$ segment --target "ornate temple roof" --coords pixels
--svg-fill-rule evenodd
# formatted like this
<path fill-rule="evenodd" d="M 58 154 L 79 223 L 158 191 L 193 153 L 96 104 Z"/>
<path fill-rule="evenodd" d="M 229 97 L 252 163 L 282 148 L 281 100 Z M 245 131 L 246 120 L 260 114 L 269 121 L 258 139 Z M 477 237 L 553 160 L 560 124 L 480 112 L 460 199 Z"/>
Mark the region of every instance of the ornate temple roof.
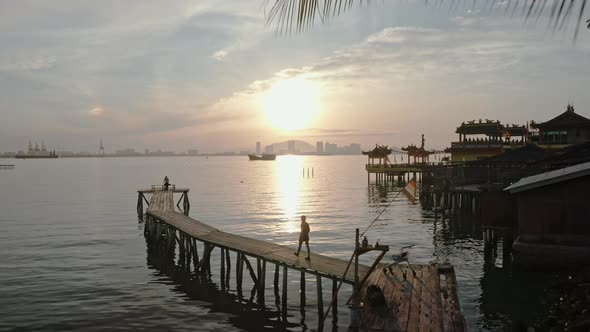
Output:
<path fill-rule="evenodd" d="M 490 136 L 494 136 L 498 134 L 502 130 L 503 126 L 499 121 L 495 121 L 486 119 L 485 121 L 479 120 L 477 123 L 475 120 L 462 123 L 460 127 L 457 128 L 456 133 L 461 134 L 482 134 Z"/>
<path fill-rule="evenodd" d="M 422 134 L 422 142 L 420 147 L 415 146 L 417 145 L 411 144 L 406 147 L 402 147 L 401 150 L 404 151 L 408 152 L 409 157 L 410 156 L 421 157 L 427 157 L 431 154 L 435 154 L 435 151 L 433 151 L 425 150 L 424 145 L 425 147 L 425 141 L 424 134 Z"/>
<path fill-rule="evenodd" d="M 536 129 L 558 128 L 571 127 L 590 127 L 590 119 L 576 113 L 574 108 L 572 105 L 568 105 L 566 111 L 554 118 L 545 122 L 537 123 L 531 122 L 531 126 Z"/>
<path fill-rule="evenodd" d="M 507 132 L 511 136 L 525 136 L 528 132 L 526 126 L 520 125 L 510 124 L 503 125 L 498 121 L 488 120 L 482 121 L 481 119 L 477 121 L 474 120 L 462 123 L 460 127 L 457 128 L 456 133 L 460 134 L 473 135 L 484 135 L 496 137 L 501 136 L 505 136 Z"/>
<path fill-rule="evenodd" d="M 392 149 L 390 148 L 386 145 L 381 145 L 381 146 L 376 144 L 375 148 L 373 150 L 369 151 L 363 151 L 362 153 L 363 155 L 367 155 L 371 158 L 384 158 L 390 154 L 392 153 Z"/>

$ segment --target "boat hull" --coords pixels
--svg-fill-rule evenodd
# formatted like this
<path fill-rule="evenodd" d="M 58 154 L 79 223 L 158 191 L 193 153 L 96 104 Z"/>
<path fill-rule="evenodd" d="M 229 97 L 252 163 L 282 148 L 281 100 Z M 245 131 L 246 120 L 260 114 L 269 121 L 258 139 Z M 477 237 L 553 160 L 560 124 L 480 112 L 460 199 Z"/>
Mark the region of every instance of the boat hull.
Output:
<path fill-rule="evenodd" d="M 248 155 L 249 159 L 249 160 L 254 161 L 262 160 L 271 161 L 276 159 L 276 155 L 264 154 L 262 156 L 252 155 Z"/>
<path fill-rule="evenodd" d="M 57 155 L 36 156 L 34 156 L 36 155 L 15 155 L 15 158 L 18 159 L 52 159 L 59 158 L 59 156 Z"/>

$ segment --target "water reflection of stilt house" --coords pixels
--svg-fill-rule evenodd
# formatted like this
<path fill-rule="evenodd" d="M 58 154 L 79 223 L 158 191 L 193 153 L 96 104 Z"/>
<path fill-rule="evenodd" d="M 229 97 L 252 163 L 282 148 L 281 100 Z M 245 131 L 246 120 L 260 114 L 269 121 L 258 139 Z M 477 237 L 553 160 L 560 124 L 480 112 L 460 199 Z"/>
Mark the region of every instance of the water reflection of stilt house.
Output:
<path fill-rule="evenodd" d="M 476 160 L 497 155 L 505 151 L 524 146 L 527 140 L 528 132 L 526 126 L 516 125 L 503 125 L 498 121 L 487 120 L 483 120 L 463 122 L 459 128 L 455 132 L 459 134 L 459 142 L 451 142 L 451 147 L 445 151 L 451 153 L 451 162 L 460 162 Z"/>

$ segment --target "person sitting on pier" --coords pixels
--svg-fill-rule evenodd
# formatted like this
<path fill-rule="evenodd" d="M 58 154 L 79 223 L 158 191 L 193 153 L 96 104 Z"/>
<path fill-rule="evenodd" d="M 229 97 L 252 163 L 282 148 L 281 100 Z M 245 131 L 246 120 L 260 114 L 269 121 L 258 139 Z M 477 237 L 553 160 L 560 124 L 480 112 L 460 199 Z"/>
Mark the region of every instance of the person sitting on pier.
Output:
<path fill-rule="evenodd" d="M 164 190 L 168 190 L 169 186 L 169 180 L 167 176 L 165 176 L 164 181 L 164 186 L 163 184 Z"/>
<path fill-rule="evenodd" d="M 306 260 L 310 260 L 310 254 L 309 239 L 310 227 L 308 223 L 306 221 L 306 216 L 302 214 L 301 219 L 301 230 L 299 240 L 299 244 L 298 249 L 296 253 L 293 253 L 297 256 L 300 256 L 299 255 L 301 248 L 303 242 L 305 242 L 307 249 L 307 255 Z"/>

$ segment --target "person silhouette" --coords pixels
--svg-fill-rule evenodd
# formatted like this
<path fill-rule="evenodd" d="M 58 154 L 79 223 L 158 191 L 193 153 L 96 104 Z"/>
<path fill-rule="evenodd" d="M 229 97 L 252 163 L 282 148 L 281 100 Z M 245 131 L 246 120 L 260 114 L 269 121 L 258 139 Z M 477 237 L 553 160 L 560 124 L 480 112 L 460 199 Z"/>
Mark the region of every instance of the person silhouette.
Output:
<path fill-rule="evenodd" d="M 165 176 L 164 181 L 164 190 L 168 190 L 169 186 L 169 180 L 167 176 Z"/>
<path fill-rule="evenodd" d="M 303 242 L 305 242 L 307 249 L 307 255 L 306 260 L 310 260 L 310 254 L 309 239 L 310 227 L 308 223 L 306 221 L 306 216 L 302 214 L 301 219 L 301 230 L 299 238 L 299 243 L 297 252 L 293 253 L 297 256 L 299 256 L 299 255 L 301 248 Z"/>

